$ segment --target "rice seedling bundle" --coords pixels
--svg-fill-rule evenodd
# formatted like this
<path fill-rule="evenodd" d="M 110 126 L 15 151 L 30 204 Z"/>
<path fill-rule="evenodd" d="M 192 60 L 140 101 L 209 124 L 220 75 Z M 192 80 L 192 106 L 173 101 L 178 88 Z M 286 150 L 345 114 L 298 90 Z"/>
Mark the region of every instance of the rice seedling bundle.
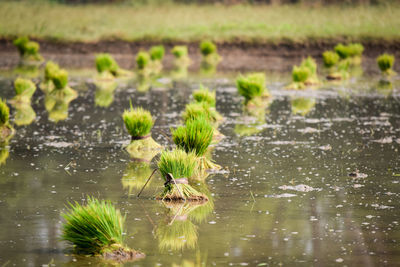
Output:
<path fill-rule="evenodd" d="M 351 65 L 358 65 L 361 63 L 361 59 L 364 48 L 361 43 L 353 43 L 346 45 L 340 44 L 336 45 L 334 49 L 335 51 L 339 56 L 342 60 L 347 60 L 349 61 Z"/>
<path fill-rule="evenodd" d="M 138 53 L 136 57 L 136 63 L 139 70 L 143 70 L 149 65 L 150 61 L 150 55 L 146 52 L 142 51 Z"/>
<path fill-rule="evenodd" d="M 333 51 L 325 51 L 323 54 L 323 58 L 324 66 L 327 68 L 331 68 L 335 66 L 338 62 L 340 58 L 338 54 Z"/>
<path fill-rule="evenodd" d="M 156 46 L 151 47 L 150 52 L 150 57 L 152 61 L 162 61 L 164 57 L 165 51 L 164 46 L 160 45 Z"/>
<path fill-rule="evenodd" d="M 395 73 L 392 68 L 393 68 L 394 63 L 395 59 L 393 55 L 390 55 L 385 53 L 385 54 L 380 55 L 377 59 L 377 63 L 379 68 L 384 75 L 391 75 Z"/>
<path fill-rule="evenodd" d="M 130 110 L 125 110 L 122 116 L 125 125 L 128 132 L 131 136 L 131 143 L 128 145 L 127 150 L 131 155 L 133 157 L 138 158 L 145 157 L 149 153 L 153 155 L 154 150 L 160 150 L 161 146 L 152 138 L 150 133 L 154 123 L 150 112 L 140 107 L 138 108 L 133 108 L 131 103 Z"/>
<path fill-rule="evenodd" d="M 7 143 L 10 138 L 12 137 L 15 132 L 14 128 L 10 125 L 9 120 L 9 115 L 10 113 L 9 108 L 6 103 L 6 100 L 0 99 L 0 143 Z"/>
<path fill-rule="evenodd" d="M 182 116 L 185 123 L 189 120 L 195 119 L 199 117 L 203 117 L 207 120 L 214 125 L 220 121 L 222 120 L 222 119 L 221 115 L 217 112 L 215 108 L 210 107 L 208 103 L 203 101 L 198 103 L 194 102 L 194 103 L 187 104 L 184 112 Z"/>
<path fill-rule="evenodd" d="M 180 59 L 187 57 L 188 57 L 188 50 L 187 46 L 174 46 L 171 51 L 171 52 L 174 56 L 175 58 Z"/>
<path fill-rule="evenodd" d="M 216 104 L 216 95 L 215 91 L 211 91 L 207 88 L 200 85 L 200 87 L 199 89 L 194 91 L 193 94 L 193 99 L 197 102 L 205 102 L 211 107 L 215 108 Z"/>
<path fill-rule="evenodd" d="M 189 185 L 188 180 L 193 174 L 197 167 L 198 162 L 196 156 L 193 152 L 186 153 L 184 150 L 178 149 L 170 151 L 163 151 L 158 162 L 158 167 L 161 174 L 165 180 L 164 187 L 165 185 L 164 191 L 157 199 L 168 201 L 198 201 L 202 202 L 208 200 L 206 196 L 199 192 Z"/>
<path fill-rule="evenodd" d="M 14 87 L 16 95 L 16 99 L 17 101 L 30 102 L 32 96 L 36 90 L 36 85 L 30 80 L 29 79 L 17 78 L 14 82 Z"/>
<path fill-rule="evenodd" d="M 96 56 L 95 63 L 98 73 L 108 72 L 112 74 L 113 76 L 117 76 L 119 67 L 117 63 L 113 57 L 109 54 L 103 53 L 101 54 L 97 54 Z"/>
<path fill-rule="evenodd" d="M 9 151 L 8 147 L 4 144 L 0 146 L 0 166 L 5 165 L 6 163 L 6 161 L 9 156 Z"/>
<path fill-rule="evenodd" d="M 236 86 L 238 90 L 238 93 L 244 97 L 245 99 L 245 103 L 247 104 L 251 101 L 253 101 L 253 103 L 255 99 L 259 99 L 263 97 L 269 96 L 269 93 L 265 86 L 266 81 L 265 74 L 263 73 L 252 73 L 245 76 L 241 75 L 236 79 Z"/>
<path fill-rule="evenodd" d="M 39 49 L 40 47 L 38 43 L 33 41 L 30 41 L 28 37 L 19 37 L 13 41 L 13 43 L 17 48 L 21 57 L 23 60 L 36 61 L 42 61 L 43 59 L 41 55 L 39 53 Z"/>
<path fill-rule="evenodd" d="M 124 244 L 123 235 L 124 231 L 125 217 L 121 215 L 120 211 L 113 206 L 110 202 L 101 201 L 92 197 L 88 197 L 86 205 L 81 205 L 76 202 L 74 204 L 70 203 L 67 211 L 62 214 L 64 221 L 62 231 L 62 239 L 73 244 L 76 252 L 82 254 L 98 256 L 102 256 L 106 259 L 121 261 L 133 260 L 138 257 L 143 257 L 143 254 L 131 249 Z"/>
<path fill-rule="evenodd" d="M 208 56 L 212 54 L 216 54 L 217 52 L 217 47 L 213 42 L 209 41 L 204 41 L 200 43 L 200 51 L 203 56 Z"/>
<path fill-rule="evenodd" d="M 182 149 L 186 151 L 187 153 L 191 152 L 195 153 L 198 159 L 198 170 L 196 173 L 196 178 L 199 178 L 205 174 L 207 170 L 217 170 L 222 167 L 214 163 L 205 156 L 207 150 L 212 141 L 213 137 L 213 132 L 214 130 L 211 124 L 203 117 L 198 117 L 198 118 L 187 121 L 185 126 L 178 127 L 176 130 L 172 131 L 172 136 L 173 140 L 177 147 Z"/>

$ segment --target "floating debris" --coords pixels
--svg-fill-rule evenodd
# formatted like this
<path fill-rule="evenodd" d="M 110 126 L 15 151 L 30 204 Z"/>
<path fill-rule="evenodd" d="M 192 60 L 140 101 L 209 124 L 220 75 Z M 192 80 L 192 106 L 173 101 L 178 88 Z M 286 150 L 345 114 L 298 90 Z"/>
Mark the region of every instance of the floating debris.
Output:
<path fill-rule="evenodd" d="M 360 173 L 358 169 L 357 170 L 348 174 L 349 177 L 356 178 L 367 178 L 368 176 L 368 175 L 364 173 Z"/>
<path fill-rule="evenodd" d="M 300 185 L 293 186 L 289 185 L 285 185 L 278 187 L 279 189 L 284 190 L 292 190 L 302 192 L 319 191 L 323 190 L 321 189 L 323 188 L 314 188 L 310 186 L 303 184 L 298 184 Z"/>
<path fill-rule="evenodd" d="M 296 194 L 284 193 L 285 194 L 273 195 L 264 195 L 264 197 L 269 198 L 289 198 L 297 196 Z"/>

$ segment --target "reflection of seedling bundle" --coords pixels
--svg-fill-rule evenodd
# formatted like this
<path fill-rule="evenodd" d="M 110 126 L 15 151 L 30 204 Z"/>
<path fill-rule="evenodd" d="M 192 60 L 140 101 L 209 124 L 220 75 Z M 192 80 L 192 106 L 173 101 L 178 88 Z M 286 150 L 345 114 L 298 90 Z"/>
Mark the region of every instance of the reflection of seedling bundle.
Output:
<path fill-rule="evenodd" d="M 151 130 L 154 124 L 153 119 L 149 111 L 144 110 L 141 107 L 137 108 L 133 108 L 131 105 L 129 110 L 125 110 L 122 116 L 125 124 L 126 128 L 131 136 L 131 142 L 126 148 L 130 155 L 135 158 L 142 159 L 153 158 L 154 155 L 158 153 L 161 147 L 151 136 Z"/>
<path fill-rule="evenodd" d="M 47 93 L 51 92 L 54 88 L 53 79 L 53 75 L 60 69 L 58 65 L 52 61 L 48 61 L 46 64 L 44 72 L 44 81 L 40 84 L 40 88 L 46 93 Z"/>
<path fill-rule="evenodd" d="M 97 54 L 96 57 L 95 62 L 96 68 L 99 74 L 101 79 L 109 79 L 113 77 L 117 77 L 126 76 L 130 74 L 130 72 L 119 67 L 119 66 L 115 60 L 111 55 L 106 53 L 101 53 L 103 54 Z"/>
<path fill-rule="evenodd" d="M 114 92 L 117 87 L 117 83 L 113 80 L 108 80 L 110 81 L 104 81 L 96 82 L 95 101 L 95 105 L 101 107 L 109 107 L 112 103 L 114 99 Z"/>
<path fill-rule="evenodd" d="M 162 69 L 162 61 L 164 57 L 165 51 L 164 46 L 160 45 L 151 47 L 149 52 L 151 61 L 151 67 L 152 71 L 154 74 L 159 73 Z"/>
<path fill-rule="evenodd" d="M 22 102 L 15 102 L 13 105 L 15 109 L 14 121 L 16 125 L 20 126 L 24 125 L 28 125 L 32 123 L 36 117 L 36 114 L 32 107 L 30 103 Z"/>
<path fill-rule="evenodd" d="M 22 59 L 22 60 L 31 61 L 42 61 L 43 59 L 41 55 L 39 53 L 39 49 L 40 47 L 38 43 L 33 41 L 30 41 L 28 37 L 20 37 L 13 41 L 14 44 L 17 48 Z"/>
<path fill-rule="evenodd" d="M 264 73 L 252 73 L 245 76 L 240 75 L 236 80 L 236 86 L 238 90 L 239 94 L 245 98 L 245 105 L 261 106 L 263 101 L 262 100 L 263 97 L 268 97 L 269 93 L 265 86 L 266 80 Z"/>
<path fill-rule="evenodd" d="M 140 190 L 145 185 L 148 178 L 152 174 L 152 170 L 149 162 L 145 162 L 135 161 L 129 163 L 123 175 L 122 180 L 123 189 L 128 188 L 129 194 L 131 194 L 132 190 L 135 189 Z M 147 185 L 152 181 L 150 180 L 148 184 Z"/>
<path fill-rule="evenodd" d="M 76 252 L 82 254 L 97 256 L 101 256 L 108 260 L 123 261 L 127 261 L 142 257 L 145 255 L 130 248 L 123 244 L 123 238 L 125 218 L 121 214 L 111 203 L 95 199 L 89 197 L 85 206 L 75 203 L 70 205 L 66 213 L 61 214 L 64 219 L 62 239 L 72 243 Z"/>
<path fill-rule="evenodd" d="M 0 143 L 7 143 L 9 139 L 13 136 L 15 132 L 14 128 L 10 125 L 9 120 L 9 116 L 10 112 L 5 100 L 1 99 L 0 100 Z"/>
<path fill-rule="evenodd" d="M 319 81 L 317 75 L 317 65 L 315 61 L 312 57 L 308 57 L 301 62 L 300 66 L 294 66 L 292 72 L 292 82 L 288 87 L 287 85 L 287 89 L 295 89 L 293 90 L 303 89 L 307 87 L 308 86 L 314 86 L 319 84 Z"/>
<path fill-rule="evenodd" d="M 150 55 L 146 52 L 142 51 L 137 54 L 136 59 L 137 68 L 140 70 L 144 70 L 149 65 L 151 58 L 150 60 Z"/>
<path fill-rule="evenodd" d="M 300 98 L 295 98 L 291 100 L 292 109 L 292 113 L 295 114 L 299 114 L 303 116 L 307 115 L 314 107 L 316 103 L 316 100 L 313 98 L 308 98 L 298 97 Z"/>
<path fill-rule="evenodd" d="M 197 209 L 200 205 L 196 203 L 190 202 L 178 204 L 176 203 L 168 203 L 167 206 L 169 210 L 168 220 L 164 220 L 160 222 L 157 226 L 156 232 L 156 236 L 159 241 L 159 247 L 161 251 L 165 251 L 169 250 L 176 251 L 180 251 L 186 248 L 193 249 L 197 242 L 198 236 L 197 227 L 188 218 L 193 210 Z"/>
<path fill-rule="evenodd" d="M 171 52 L 175 58 L 175 64 L 178 65 L 185 65 L 185 66 L 189 65 L 190 61 L 190 59 L 188 55 L 188 50 L 187 46 L 174 46 L 171 51 Z"/>
<path fill-rule="evenodd" d="M 206 195 L 208 199 L 208 201 L 207 202 L 200 205 L 197 205 L 189 212 L 188 217 L 192 220 L 198 223 L 201 223 L 206 220 L 209 215 L 213 212 L 214 208 L 214 201 L 213 197 L 206 184 L 204 183 L 200 183 L 195 186 L 195 187 L 198 191 Z"/>
<path fill-rule="evenodd" d="M 2 144 L 0 147 L 0 166 L 6 164 L 6 161 L 9 155 L 9 150 L 6 144 Z"/>
<path fill-rule="evenodd" d="M 163 151 L 158 162 L 158 167 L 162 176 L 165 180 L 164 187 L 165 185 L 164 192 L 157 199 L 168 201 L 191 201 L 202 202 L 208 200 L 206 196 L 193 188 L 188 182 L 188 178 L 192 177 L 194 172 L 197 167 L 198 162 L 195 154 L 191 152 L 187 153 L 179 148 L 172 151 Z"/>
<path fill-rule="evenodd" d="M 249 108 L 248 106 L 244 106 L 243 114 L 240 118 L 240 122 L 235 125 L 235 130 L 234 128 L 235 133 L 241 136 L 250 136 L 258 133 L 262 131 L 263 130 L 263 126 L 266 122 L 265 117 L 266 113 L 266 109 L 264 106 L 256 107 Z M 270 103 L 269 101 L 268 104 Z"/>
<path fill-rule="evenodd" d="M 39 68 L 38 66 L 34 64 L 29 65 L 25 64 L 20 64 L 13 69 L 13 73 L 17 76 L 19 76 L 27 78 L 34 78 L 38 77 L 40 73 Z"/>
<path fill-rule="evenodd" d="M 395 74 L 395 73 L 392 68 L 393 68 L 394 63 L 395 59 L 393 55 L 390 55 L 385 53 L 385 54 L 380 55 L 377 59 L 377 63 L 379 68 L 380 69 L 382 74 L 385 75 L 389 76 Z"/>
<path fill-rule="evenodd" d="M 29 79 L 17 78 L 14 82 L 14 87 L 16 95 L 14 98 L 15 103 L 16 102 L 20 102 L 28 103 L 28 105 L 31 101 L 31 98 L 36 90 L 36 85 L 30 80 Z"/>
<path fill-rule="evenodd" d="M 217 47 L 213 42 L 209 41 L 202 41 L 199 47 L 203 58 L 202 57 L 202 61 L 212 65 L 217 65 L 218 63 L 221 59 L 217 51 Z"/>
<path fill-rule="evenodd" d="M 188 152 L 194 152 L 198 159 L 198 170 L 195 175 L 195 178 L 199 178 L 205 175 L 207 170 L 217 170 L 222 168 L 218 165 L 212 162 L 205 155 L 206 152 L 213 139 L 213 128 L 209 122 L 203 117 L 198 117 L 198 118 L 186 121 L 186 126 L 181 126 L 172 132 L 172 136 L 173 140 L 177 147 L 182 149 Z"/>

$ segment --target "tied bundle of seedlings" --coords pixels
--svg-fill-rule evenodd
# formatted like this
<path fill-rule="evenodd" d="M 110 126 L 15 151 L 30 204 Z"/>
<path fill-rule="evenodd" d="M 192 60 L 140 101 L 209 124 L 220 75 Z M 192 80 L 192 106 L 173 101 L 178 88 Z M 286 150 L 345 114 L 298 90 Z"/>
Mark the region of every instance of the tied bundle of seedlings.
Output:
<path fill-rule="evenodd" d="M 171 51 L 175 59 L 175 60 L 174 64 L 177 66 L 183 66 L 187 67 L 190 63 L 190 59 L 188 55 L 188 50 L 187 46 L 174 46 Z"/>
<path fill-rule="evenodd" d="M 136 62 L 137 68 L 141 75 L 145 75 L 146 76 L 150 74 L 151 74 L 152 71 L 150 67 L 151 60 L 150 55 L 146 52 L 142 51 L 138 53 L 136 57 Z"/>
<path fill-rule="evenodd" d="M 188 202 L 184 203 L 168 202 L 169 203 L 163 202 L 168 209 L 168 211 L 166 219 L 159 222 L 156 229 L 156 236 L 159 242 L 160 251 L 181 251 L 185 249 L 185 248 L 192 249 L 194 248 L 197 242 L 198 236 L 197 228 L 195 224 L 189 219 L 189 216 L 193 210 L 200 206 L 205 204 L 199 205 L 198 203 Z"/>
<path fill-rule="evenodd" d="M 15 132 L 14 128 L 10 125 L 9 120 L 9 118 L 10 112 L 5 100 L 1 99 L 0 100 L 0 143 L 7 143 L 11 139 Z"/>
<path fill-rule="evenodd" d="M 214 91 L 210 91 L 209 88 L 200 85 L 200 88 L 194 91 L 193 94 L 193 99 L 196 100 L 194 101 L 199 103 L 203 102 L 207 103 L 210 107 L 215 108 L 216 106 L 216 92 Z"/>
<path fill-rule="evenodd" d="M 300 66 L 294 66 L 292 72 L 292 83 L 285 88 L 295 90 L 304 89 L 307 87 L 312 87 L 317 85 L 320 83 L 317 76 L 317 65 L 314 59 L 310 57 L 308 57 L 301 62 Z"/>
<path fill-rule="evenodd" d="M 157 199 L 164 201 L 192 201 L 201 202 L 208 201 L 208 198 L 203 194 L 194 189 L 188 182 L 188 178 L 192 177 L 193 174 L 197 167 L 198 161 L 196 156 L 193 152 L 187 153 L 179 148 L 171 151 L 163 151 L 158 162 L 158 168 L 162 176 L 165 180 L 164 187 L 165 187 L 163 192 Z"/>
<path fill-rule="evenodd" d="M 129 153 L 131 157 L 139 159 L 147 158 L 150 154 L 151 158 L 156 154 L 157 154 L 162 147 L 151 137 L 151 130 L 154 124 L 153 119 L 149 111 L 147 111 L 140 107 L 138 108 L 133 108 L 131 103 L 129 110 L 125 110 L 122 116 L 125 125 L 128 132 L 131 136 L 131 140 L 130 144 L 126 148 Z"/>
<path fill-rule="evenodd" d="M 298 97 L 300 98 L 295 98 L 291 100 L 292 112 L 294 114 L 299 114 L 303 116 L 307 115 L 314 107 L 316 103 L 316 100 L 313 98 L 308 98 Z"/>
<path fill-rule="evenodd" d="M 94 198 L 88 197 L 86 206 L 75 202 L 74 204 L 70 203 L 66 213 L 61 214 L 65 220 L 62 231 L 62 239 L 72 243 L 77 254 L 82 254 L 96 256 L 100 256 L 108 260 L 113 260 L 118 262 L 129 261 L 145 257 L 143 254 L 127 247 L 123 242 L 123 238 L 125 219 L 121 214 L 119 210 L 114 207 L 110 202 L 101 201 Z"/>
<path fill-rule="evenodd" d="M 187 104 L 184 112 L 182 116 L 185 123 L 186 124 L 187 122 L 191 120 L 195 120 L 201 117 L 205 118 L 214 128 L 214 130 L 213 141 L 217 142 L 223 138 L 223 136 L 217 129 L 218 125 L 223 119 L 221 115 L 217 112 L 215 108 L 211 107 L 210 106 L 207 102 L 201 102 L 197 103 L 196 102 L 188 104 Z"/>
<path fill-rule="evenodd" d="M 107 80 L 111 79 L 115 77 L 127 76 L 132 73 L 130 73 L 130 72 L 119 67 L 119 66 L 115 60 L 111 55 L 106 53 L 101 53 L 103 54 L 97 54 L 96 56 L 95 63 L 97 71 L 99 75 L 99 80 Z"/>
<path fill-rule="evenodd" d="M 214 130 L 210 123 L 203 117 L 200 117 L 195 119 L 187 121 L 185 126 L 181 126 L 176 129 L 172 131 L 172 138 L 177 147 L 182 149 L 186 151 L 187 153 L 192 152 L 197 156 L 198 163 L 198 167 L 194 177 L 200 178 L 205 175 L 207 170 L 218 170 L 222 167 L 214 163 L 209 159 L 205 155 L 208 148 L 212 141 L 213 137 L 213 132 Z"/>
<path fill-rule="evenodd" d="M 44 72 L 44 79 L 42 83 L 41 82 L 40 87 L 44 93 L 50 93 L 54 88 L 55 87 L 53 83 L 53 77 L 60 69 L 59 65 L 55 63 L 52 61 L 48 61 L 46 64 Z"/>
<path fill-rule="evenodd" d="M 221 59 L 220 55 L 218 53 L 216 44 L 210 41 L 204 41 L 202 42 L 201 42 L 199 47 L 202 55 L 202 61 L 212 65 L 217 65 L 218 63 Z"/>
<path fill-rule="evenodd" d="M 30 80 L 29 79 L 17 78 L 14 82 L 14 87 L 16 95 L 13 100 L 16 103 L 25 103 L 30 104 L 31 100 L 31 98 L 36 90 L 36 85 Z"/>
<path fill-rule="evenodd" d="M 385 53 L 385 54 L 380 55 L 377 59 L 377 63 L 379 68 L 380 69 L 382 74 L 386 76 L 390 76 L 396 74 L 393 70 L 393 67 L 395 60 L 394 56 Z"/>
<path fill-rule="evenodd" d="M 266 98 L 270 96 L 269 92 L 266 88 L 265 83 L 266 85 L 266 78 L 264 73 L 252 73 L 245 76 L 241 75 L 236 79 L 236 85 L 239 94 L 245 98 L 244 104 L 250 106 L 262 106 L 264 101 L 262 100 Z"/>
<path fill-rule="evenodd" d="M 151 67 L 154 74 L 155 74 L 159 73 L 162 69 L 162 61 L 164 57 L 165 51 L 164 46 L 160 45 L 151 47 L 149 52 L 151 61 Z"/>
<path fill-rule="evenodd" d="M 134 189 L 139 190 L 145 186 L 149 186 L 151 181 L 151 180 L 146 184 L 148 177 L 150 177 L 153 171 L 150 166 L 150 162 L 144 161 L 134 161 L 129 163 L 123 175 L 122 180 L 122 184 L 124 189 L 127 188 L 130 196 Z"/>
<path fill-rule="evenodd" d="M 364 50 L 364 48 L 362 44 L 358 43 L 351 43 L 347 45 L 340 44 L 336 45 L 334 49 L 341 59 L 341 60 L 349 62 L 350 66 L 360 65 L 362 60 L 362 54 Z"/>
<path fill-rule="evenodd" d="M 39 54 L 39 49 L 40 47 L 38 43 L 33 41 L 30 41 L 28 37 L 20 37 L 13 41 L 13 43 L 17 48 L 23 62 L 24 63 L 36 62 L 40 62 L 43 61 L 43 57 Z"/>
<path fill-rule="evenodd" d="M 328 70 L 328 74 L 326 78 L 329 80 L 340 80 L 344 79 L 349 76 L 348 75 L 348 69 L 343 66 L 348 66 L 348 63 L 344 62 L 340 62 L 340 58 L 338 54 L 336 52 L 332 51 L 325 51 L 323 54 L 323 59 L 324 65 Z"/>

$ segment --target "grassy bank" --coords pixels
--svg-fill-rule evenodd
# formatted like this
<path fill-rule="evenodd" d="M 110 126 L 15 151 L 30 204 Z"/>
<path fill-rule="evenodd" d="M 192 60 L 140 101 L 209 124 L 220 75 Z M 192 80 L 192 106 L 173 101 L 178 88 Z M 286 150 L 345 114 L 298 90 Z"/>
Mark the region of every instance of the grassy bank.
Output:
<path fill-rule="evenodd" d="M 145 40 L 160 41 L 164 40 L 183 41 L 195 41 L 206 38 L 222 41 L 242 40 L 247 41 L 273 41 L 288 40 L 301 42 L 307 40 L 348 38 L 352 40 L 381 39 L 393 40 L 400 39 L 400 6 L 390 5 L 386 6 L 346 7 L 333 6 L 314 8 L 309 8 L 302 6 L 229 6 L 208 5 L 204 6 L 186 5 L 142 6 L 138 7 L 115 5 L 95 5 L 71 6 L 41 2 L 0 2 L 0 37 L 11 38 L 20 35 L 27 35 L 41 39 L 54 39 L 66 41 L 91 41 L 115 39 L 130 40 Z"/>

